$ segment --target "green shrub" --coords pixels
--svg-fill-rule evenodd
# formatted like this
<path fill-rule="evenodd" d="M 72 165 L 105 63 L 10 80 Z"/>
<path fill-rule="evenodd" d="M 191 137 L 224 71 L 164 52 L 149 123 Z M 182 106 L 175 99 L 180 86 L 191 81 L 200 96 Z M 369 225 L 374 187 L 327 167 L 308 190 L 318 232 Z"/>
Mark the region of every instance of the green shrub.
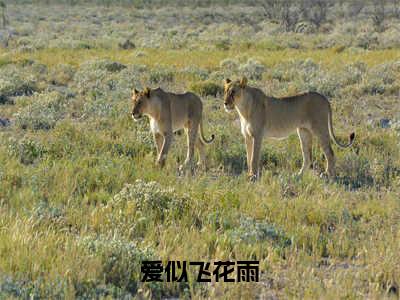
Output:
<path fill-rule="evenodd" d="M 71 65 L 60 64 L 55 67 L 50 73 L 50 81 L 52 84 L 59 85 L 68 85 L 72 80 L 76 71 L 74 67 L 70 66 Z"/>
<path fill-rule="evenodd" d="M 112 114 L 113 110 L 113 105 L 109 100 L 104 97 L 104 98 L 97 99 L 94 101 L 88 101 L 84 103 L 83 112 L 85 117 L 108 117 Z"/>
<path fill-rule="evenodd" d="M 255 59 L 250 58 L 245 64 L 240 65 L 239 70 L 241 74 L 241 76 L 245 76 L 250 79 L 253 80 L 261 80 L 262 78 L 263 73 L 266 71 L 266 67 Z"/>
<path fill-rule="evenodd" d="M 376 34 L 366 33 L 362 33 L 358 35 L 357 36 L 355 40 L 355 46 L 365 49 L 372 49 L 376 48 L 379 43 L 378 35 Z"/>
<path fill-rule="evenodd" d="M 167 214 L 177 215 L 181 215 L 186 207 L 188 199 L 177 194 L 173 188 L 164 188 L 158 183 L 153 181 L 149 182 L 145 182 L 141 180 L 136 180 L 134 184 L 126 184 L 122 190 L 114 196 L 108 204 L 113 206 L 117 205 L 118 206 L 126 204 L 128 202 L 133 202 L 137 211 L 140 215 L 145 216 L 153 214 L 154 215 L 161 219 Z"/>
<path fill-rule="evenodd" d="M 239 65 L 238 61 L 234 59 L 227 58 L 223 60 L 221 60 L 219 65 L 221 69 L 226 70 L 233 71 L 237 71 Z"/>
<path fill-rule="evenodd" d="M 253 244 L 267 240 L 268 240 L 275 244 L 279 247 L 285 247 L 291 245 L 291 240 L 280 230 L 279 230 L 272 224 L 265 222 L 256 221 L 256 220 L 250 217 L 244 216 L 240 216 L 239 225 L 232 229 L 226 231 L 226 234 L 230 236 L 230 237 L 234 243 L 239 243 L 241 242 Z"/>
<path fill-rule="evenodd" d="M 49 92 L 51 93 L 36 94 L 31 98 L 32 103 L 25 107 L 21 108 L 18 112 L 14 114 L 15 124 L 18 127 L 22 129 L 43 130 L 48 130 L 54 128 L 57 122 L 63 118 L 65 114 L 66 107 L 68 100 L 66 96 L 61 94 L 57 92 Z"/>
<path fill-rule="evenodd" d="M 209 71 L 206 70 L 195 66 L 188 66 L 181 70 L 180 73 L 187 76 L 188 77 L 193 80 L 204 80 L 208 79 L 209 75 Z"/>
<path fill-rule="evenodd" d="M 215 44 L 216 49 L 226 51 L 230 49 L 231 45 L 231 41 L 228 39 L 224 39 L 217 41 Z"/>
<path fill-rule="evenodd" d="M 303 60 L 293 60 L 286 63 L 283 63 L 275 67 L 272 72 L 272 78 L 286 82 L 292 82 L 298 92 L 305 92 L 309 91 L 318 92 L 328 97 L 336 96 L 339 93 L 342 82 L 341 81 L 341 77 L 333 73 L 329 73 L 322 68 L 321 66 L 310 59 Z"/>
<path fill-rule="evenodd" d="M 39 159 L 47 152 L 44 146 L 38 142 L 35 141 L 28 138 L 24 138 L 20 140 L 14 138 L 10 138 L 8 142 L 8 151 L 9 155 L 18 158 L 21 163 L 26 164 L 31 164 L 35 162 L 35 161 Z"/>
<path fill-rule="evenodd" d="M 158 84 L 166 82 L 171 82 L 174 80 L 175 76 L 175 72 L 172 70 L 167 69 L 160 67 L 158 67 L 150 71 L 149 78 L 150 85 L 151 84 Z"/>
<path fill-rule="evenodd" d="M 0 294 L 2 298 L 6 298 L 33 299 L 39 299 L 43 298 L 54 299 L 61 299 L 66 297 L 65 290 L 69 284 L 64 280 L 59 278 L 51 282 L 43 278 L 39 278 L 35 280 L 31 280 L 27 278 L 21 279 L 17 279 L 7 276 L 2 275 L 0 278 Z"/>
<path fill-rule="evenodd" d="M 30 95 L 38 89 L 36 85 L 36 81 L 33 75 L 29 75 L 19 68 L 13 65 L 7 65 L 1 69 L 0 76 L 0 105 L 11 101 L 9 97 L 25 95 Z"/>
<path fill-rule="evenodd" d="M 204 97 L 208 96 L 212 96 L 216 97 L 223 94 L 223 88 L 219 85 L 215 84 L 214 82 L 208 81 L 203 81 L 205 82 L 200 82 L 194 83 L 190 85 L 190 90 Z"/>
<path fill-rule="evenodd" d="M 363 94 L 392 94 L 397 95 L 399 90 L 399 83 L 396 82 L 396 79 L 399 78 L 400 70 L 400 62 L 388 62 L 374 67 L 368 70 L 363 79 L 360 85 Z"/>
<path fill-rule="evenodd" d="M 355 84 L 360 83 L 363 77 L 367 70 L 367 66 L 365 63 L 361 62 L 356 62 L 354 63 L 349 65 L 345 67 L 344 71 L 342 73 L 342 79 L 344 84 L 347 85 Z"/>
<path fill-rule="evenodd" d="M 99 59 L 101 60 L 97 60 L 89 61 L 80 66 L 80 69 L 104 70 L 108 71 L 109 72 L 118 72 L 126 68 L 126 66 L 118 62 L 108 60 L 104 59 Z"/>
<path fill-rule="evenodd" d="M 72 87 L 76 89 L 80 94 L 93 96 L 93 98 L 104 95 L 111 90 L 116 90 L 116 81 L 121 77 L 120 72 L 121 72 L 128 67 L 119 63 L 107 60 L 93 60 L 82 64 L 78 70 L 75 74 L 73 78 Z"/>
<path fill-rule="evenodd" d="M 114 236 L 109 237 L 101 236 L 87 236 L 80 239 L 79 242 L 80 246 L 87 252 L 95 257 L 100 257 L 101 259 L 103 269 L 102 273 L 105 277 L 105 283 L 121 288 L 127 291 L 132 295 L 136 295 L 141 278 L 141 262 L 144 260 L 150 260 L 154 255 L 154 251 L 149 248 L 141 249 L 134 242 L 118 238 Z"/>

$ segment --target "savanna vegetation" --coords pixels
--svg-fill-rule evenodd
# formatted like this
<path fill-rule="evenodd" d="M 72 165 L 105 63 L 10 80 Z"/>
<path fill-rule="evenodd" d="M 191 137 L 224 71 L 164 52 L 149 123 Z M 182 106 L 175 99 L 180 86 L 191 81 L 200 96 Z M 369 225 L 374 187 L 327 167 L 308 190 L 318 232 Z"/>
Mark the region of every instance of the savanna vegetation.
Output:
<path fill-rule="evenodd" d="M 328 299 L 398 298 L 400 286 L 399 254 L 400 250 L 400 16 L 399 1 L 200 1 L 189 4 L 185 1 L 18 1 L 1 1 L 0 23 L 0 298 L 160 298 L 283 299 L 287 298 Z M 301 153 L 297 135 L 281 141 L 264 141 L 262 151 L 263 176 L 255 184 L 247 181 L 245 149 L 237 114 L 223 111 L 222 88 L 224 77 L 236 79 L 244 75 L 249 79 L 249 84 L 261 88 L 270 96 L 286 96 L 308 91 L 320 92 L 329 98 L 334 112 L 335 134 L 343 138 L 356 131 L 355 145 L 350 149 L 334 148 L 337 159 L 337 178 L 330 183 L 318 176 L 324 170 L 324 158 L 320 147 L 313 148 L 314 170 L 302 177 L 295 175 L 301 167 Z M 147 120 L 132 122 L 130 92 L 134 86 L 140 90 L 147 86 L 175 92 L 192 91 L 202 96 L 206 137 L 215 133 L 215 142 L 207 147 L 208 171 L 198 171 L 194 177 L 178 175 L 178 165 L 185 159 L 186 143 L 184 136 L 176 135 L 166 166 L 161 172 L 155 165 L 155 149 Z M 259 283 L 198 283 L 191 279 L 188 283 L 141 283 L 140 262 L 151 259 L 200 261 L 227 260 L 260 260 L 261 277 Z"/>

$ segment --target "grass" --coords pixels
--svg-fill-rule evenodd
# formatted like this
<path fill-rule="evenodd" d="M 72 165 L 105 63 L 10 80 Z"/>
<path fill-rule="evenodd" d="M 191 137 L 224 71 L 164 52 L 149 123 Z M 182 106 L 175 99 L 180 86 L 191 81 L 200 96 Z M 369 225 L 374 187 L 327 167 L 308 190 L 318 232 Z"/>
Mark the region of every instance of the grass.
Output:
<path fill-rule="evenodd" d="M 0 118 L 10 118 L 13 126 L 0 128 L 0 298 L 157 298 L 175 297 L 201 299 L 206 298 L 250 298 L 365 299 L 396 298 L 399 294 L 400 276 L 397 260 L 400 242 L 400 208 L 399 95 L 399 49 L 366 50 L 352 47 L 338 50 L 338 44 L 323 50 L 310 46 L 302 49 L 276 48 L 265 42 L 248 44 L 242 37 L 233 36 L 228 50 L 218 50 L 208 36 L 200 38 L 204 48 L 192 40 L 184 41 L 195 50 L 171 49 L 169 42 L 157 47 L 147 47 L 139 42 L 135 50 L 120 50 L 115 47 L 97 47 L 90 49 L 47 47 L 26 52 L 11 43 L 8 48 L 0 48 L 0 87 L 5 86 L 7 102 L 0 104 Z M 296 134 L 283 141 L 264 141 L 262 150 L 263 175 L 257 183 L 249 183 L 246 177 L 245 151 L 236 114 L 228 114 L 222 108 L 222 98 L 216 91 L 226 76 L 239 77 L 242 65 L 254 78 L 250 83 L 274 95 L 289 95 L 308 89 L 331 92 L 335 132 L 341 137 L 356 131 L 355 145 L 350 149 L 342 150 L 335 147 L 338 178 L 332 183 L 318 177 L 325 164 L 322 152 L 317 146 L 313 150 L 315 171 L 300 178 L 295 175 L 301 167 L 301 152 Z M 194 87 L 204 89 L 204 120 L 206 136 L 215 132 L 215 142 L 207 147 L 208 171 L 191 176 L 178 176 L 177 167 L 185 159 L 185 137 L 176 135 L 165 169 L 161 171 L 155 166 L 155 152 L 147 120 L 132 122 L 130 115 L 130 94 L 132 86 L 140 88 L 147 85 L 179 92 Z M 206 261 L 223 260 L 260 260 L 260 283 L 223 283 L 201 284 L 191 280 L 188 284 L 140 283 L 140 263 L 146 259 Z M 49 36 L 53 17 L 60 22 L 65 16 L 49 7 L 43 20 L 41 38 Z M 76 30 L 65 34 L 73 35 L 81 33 L 81 40 L 86 40 L 86 11 L 77 15 L 82 18 Z M 305 45 L 313 45 L 316 35 L 297 35 Z M 117 9 L 111 9 L 93 17 L 97 22 L 105 16 L 112 18 Z M 116 32 L 130 30 L 129 23 L 115 23 Z M 390 128 L 381 128 L 379 121 L 384 118 L 390 119 Z M 32 89 L 28 92 L 19 84 L 29 79 Z M 153 31 L 162 32 L 166 22 L 163 18 Z M 15 21 L 18 32 L 27 32 L 21 21 Z M 258 62 L 266 68 L 252 68 L 249 60 Z M 25 13 L 38 18 L 39 10 L 33 9 Z M 15 69 L 18 73 L 14 79 L 9 76 Z M 12 7 L 14 14 L 23 14 Z"/>
<path fill-rule="evenodd" d="M 54 48 L 39 50 L 32 54 L 27 53 L 11 54 L 3 51 L 0 55 L 15 63 L 28 59 L 32 59 L 51 67 L 58 65 L 60 61 L 77 67 L 84 62 L 95 59 L 107 59 L 120 62 L 126 64 L 140 64 L 152 67 L 160 66 L 167 67 L 174 67 L 178 69 L 193 65 L 203 68 L 212 70 L 218 67 L 220 62 L 226 58 L 238 58 L 244 61 L 246 57 L 255 57 L 269 67 L 273 67 L 282 62 L 289 61 L 293 59 L 305 59 L 309 58 L 322 64 L 328 68 L 333 70 L 343 64 L 348 64 L 353 62 L 362 61 L 371 67 L 386 61 L 398 60 L 400 55 L 397 49 L 360 51 L 355 53 L 349 50 L 338 53 L 334 49 L 314 50 L 306 50 L 286 49 L 277 51 L 273 51 L 264 49 L 249 49 L 244 52 L 242 48 L 232 49 L 228 51 L 214 50 L 178 50 L 164 49 L 161 51 L 154 49 L 119 50 L 99 49 L 63 49 Z M 139 52 L 144 53 L 144 56 L 138 57 L 135 55 Z"/>

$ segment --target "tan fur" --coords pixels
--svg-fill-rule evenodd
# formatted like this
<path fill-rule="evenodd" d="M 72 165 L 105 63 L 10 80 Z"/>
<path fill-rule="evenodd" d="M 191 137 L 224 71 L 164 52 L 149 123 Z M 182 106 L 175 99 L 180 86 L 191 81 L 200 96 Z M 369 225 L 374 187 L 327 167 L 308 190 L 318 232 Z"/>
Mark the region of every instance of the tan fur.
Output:
<path fill-rule="evenodd" d="M 317 137 L 320 143 L 327 160 L 326 172 L 330 178 L 335 176 L 335 159 L 330 140 L 332 138 L 339 146 L 344 148 L 351 146 L 354 140 L 354 132 L 350 136 L 350 142 L 345 145 L 339 142 L 335 136 L 333 131 L 332 120 L 332 113 L 330 104 L 326 98 L 318 93 L 312 92 L 280 99 L 266 96 L 260 89 L 247 86 L 247 79 L 243 78 L 242 80 L 234 82 L 227 79 L 224 86 L 224 102 L 225 108 L 227 111 L 236 109 L 239 115 L 241 124 L 241 130 L 245 139 L 247 154 L 247 160 L 249 171 L 249 175 L 253 180 L 259 176 L 259 165 L 261 150 L 261 142 L 264 137 L 281 139 L 286 137 L 292 133 L 297 131 L 300 141 L 303 157 L 303 164 L 299 174 L 303 174 L 305 170 L 312 166 L 312 140 L 313 136 Z"/>
<path fill-rule="evenodd" d="M 149 116 L 151 130 L 153 134 L 157 150 L 157 162 L 161 167 L 164 166 L 165 162 L 172 140 L 173 132 L 184 129 L 187 135 L 188 148 L 187 155 L 184 165 L 179 168 L 181 169 L 188 166 L 193 170 L 192 162 L 193 163 L 194 150 L 195 144 L 199 151 L 200 157 L 198 165 L 204 167 L 205 159 L 204 145 L 212 142 L 214 138 L 214 134 L 209 141 L 204 138 L 202 122 L 203 105 L 201 99 L 196 95 L 189 92 L 181 94 L 168 93 L 159 88 L 152 90 L 146 88 L 143 92 L 133 91 L 132 98 L 133 104 L 132 117 L 137 120 L 144 115 Z"/>

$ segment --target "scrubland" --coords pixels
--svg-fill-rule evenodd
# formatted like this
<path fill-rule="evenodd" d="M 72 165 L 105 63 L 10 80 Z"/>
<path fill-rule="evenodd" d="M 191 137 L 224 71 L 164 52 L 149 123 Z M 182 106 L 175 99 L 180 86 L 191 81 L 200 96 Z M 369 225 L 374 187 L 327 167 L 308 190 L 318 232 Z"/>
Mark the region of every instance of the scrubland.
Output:
<path fill-rule="evenodd" d="M 269 21 L 257 7 L 235 5 L 202 7 L 143 8 L 81 4 L 74 5 L 8 4 L 9 26 L 0 33 L 0 118 L 5 122 L 0 124 L 0 298 L 160 298 L 283 299 L 287 298 L 330 299 L 399 298 L 400 272 L 399 263 L 400 241 L 400 21 L 388 17 L 383 31 L 377 32 L 368 17 L 350 18 L 334 17 L 321 28 L 304 25 L 296 32 L 284 32 L 278 23 Z M 343 139 L 352 131 L 356 132 L 355 146 L 345 150 L 334 147 L 337 160 L 337 178 L 331 183 L 319 177 L 325 162 L 322 152 L 316 145 L 313 150 L 314 170 L 302 177 L 296 176 L 302 161 L 298 137 L 294 135 L 283 141 L 264 140 L 262 151 L 263 176 L 254 184 L 246 179 L 246 156 L 237 115 L 225 113 L 222 106 L 222 84 L 225 77 L 236 79 L 246 75 L 250 85 L 261 87 L 269 96 L 286 96 L 308 91 L 317 91 L 327 96 L 333 105 L 335 133 Z M 207 172 L 199 171 L 193 176 L 178 176 L 177 167 L 185 159 L 186 141 L 183 135 L 176 135 L 165 169 L 160 171 L 155 165 L 155 151 L 147 119 L 136 123 L 131 120 L 131 88 L 160 87 L 173 92 L 193 91 L 201 95 L 205 107 L 204 120 L 206 137 L 214 132 L 216 139 L 207 149 Z M 141 261 L 150 259 L 200 261 L 229 260 L 260 260 L 261 282 L 253 283 L 142 283 L 140 269 Z"/>

